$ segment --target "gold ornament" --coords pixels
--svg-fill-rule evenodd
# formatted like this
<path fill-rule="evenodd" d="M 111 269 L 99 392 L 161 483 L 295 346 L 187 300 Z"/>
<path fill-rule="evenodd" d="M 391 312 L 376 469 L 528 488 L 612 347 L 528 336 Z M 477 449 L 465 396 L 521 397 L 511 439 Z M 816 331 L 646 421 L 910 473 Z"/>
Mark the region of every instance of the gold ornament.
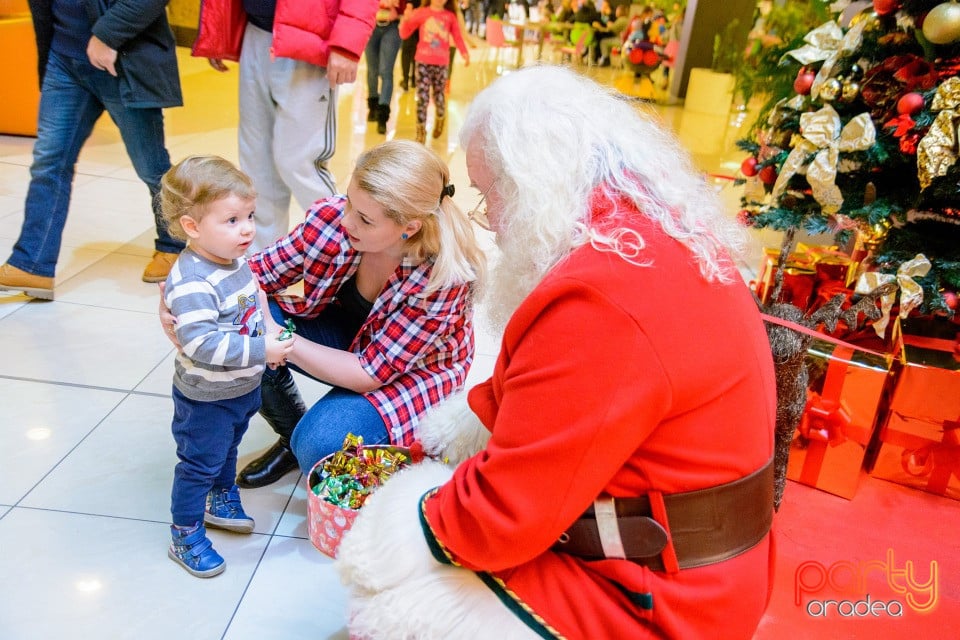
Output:
<path fill-rule="evenodd" d="M 848 103 L 853 101 L 858 97 L 860 90 L 860 84 L 851 80 L 844 80 L 842 84 L 841 95 L 841 101 Z"/>
<path fill-rule="evenodd" d="M 946 2 L 935 7 L 928 13 L 924 20 L 922 30 L 924 36 L 932 43 L 941 45 L 952 43 L 960 39 L 960 4 L 953 2 Z"/>
<path fill-rule="evenodd" d="M 819 91 L 819 97 L 822 101 L 831 102 L 839 96 L 842 90 L 842 86 L 840 80 L 836 78 L 830 78 L 824 82 Z"/>
<path fill-rule="evenodd" d="M 812 190 L 812 195 L 826 214 L 837 213 L 843 202 L 843 197 L 835 182 L 838 170 L 839 154 L 869 149 L 875 143 L 876 131 L 869 113 L 862 113 L 852 119 L 842 128 L 840 117 L 830 105 L 826 105 L 820 111 L 801 114 L 800 127 L 802 138 L 794 147 L 782 167 L 773 188 L 772 196 L 775 201 L 782 195 L 791 177 L 798 173 L 805 173 Z M 804 164 L 807 156 L 816 154 L 808 166 Z"/>
<path fill-rule="evenodd" d="M 955 76 L 948 79 L 939 86 L 930 106 L 931 111 L 939 111 L 935 120 L 919 143 L 917 149 L 918 178 L 922 190 L 927 188 L 934 178 L 945 175 L 950 168 L 957 162 L 960 137 L 958 130 L 960 123 L 960 78 Z"/>
<path fill-rule="evenodd" d="M 870 31 L 878 29 L 882 26 L 881 17 L 872 7 L 868 7 L 863 10 L 851 18 L 849 24 L 850 28 L 861 25 L 865 31 Z"/>

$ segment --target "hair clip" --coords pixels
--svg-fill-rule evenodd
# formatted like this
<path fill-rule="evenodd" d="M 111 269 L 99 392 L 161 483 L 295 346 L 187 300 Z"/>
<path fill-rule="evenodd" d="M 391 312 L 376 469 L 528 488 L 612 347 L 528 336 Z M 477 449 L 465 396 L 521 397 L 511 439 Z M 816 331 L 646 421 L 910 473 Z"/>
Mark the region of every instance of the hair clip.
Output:
<path fill-rule="evenodd" d="M 441 195 L 440 199 L 442 202 L 443 196 L 453 197 L 455 193 L 455 187 L 452 183 L 444 186 Z"/>

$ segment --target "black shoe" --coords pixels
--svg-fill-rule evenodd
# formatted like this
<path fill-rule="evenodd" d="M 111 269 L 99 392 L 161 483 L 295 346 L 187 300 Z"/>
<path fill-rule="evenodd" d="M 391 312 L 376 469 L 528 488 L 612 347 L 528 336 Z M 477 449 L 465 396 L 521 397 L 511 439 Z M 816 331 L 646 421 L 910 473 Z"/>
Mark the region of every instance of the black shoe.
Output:
<path fill-rule="evenodd" d="M 378 105 L 377 124 L 377 132 L 382 135 L 387 133 L 387 125 L 391 110 L 389 105 Z"/>
<path fill-rule="evenodd" d="M 257 488 L 269 485 L 275 482 L 291 471 L 300 467 L 288 444 L 281 439 L 274 444 L 262 455 L 247 465 L 237 476 L 236 483 L 240 488 Z"/>

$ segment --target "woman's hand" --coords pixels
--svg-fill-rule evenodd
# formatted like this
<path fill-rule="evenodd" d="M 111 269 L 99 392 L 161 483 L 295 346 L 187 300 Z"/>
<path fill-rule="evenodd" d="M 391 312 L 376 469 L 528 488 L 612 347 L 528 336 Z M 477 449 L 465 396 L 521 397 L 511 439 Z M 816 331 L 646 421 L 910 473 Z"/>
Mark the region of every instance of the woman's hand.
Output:
<path fill-rule="evenodd" d="M 178 350 L 182 350 L 182 346 L 179 342 L 175 331 L 176 321 L 176 317 L 166 305 L 164 300 L 165 286 L 166 282 L 160 282 L 159 287 L 160 293 L 158 314 L 162 329 L 165 335 Z"/>

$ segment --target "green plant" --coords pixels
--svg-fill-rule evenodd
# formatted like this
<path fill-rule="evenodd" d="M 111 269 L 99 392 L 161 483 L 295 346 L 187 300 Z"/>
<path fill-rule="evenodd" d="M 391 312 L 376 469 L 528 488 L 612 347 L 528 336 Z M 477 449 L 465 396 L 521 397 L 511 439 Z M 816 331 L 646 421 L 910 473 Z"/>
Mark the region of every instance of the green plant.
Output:
<path fill-rule="evenodd" d="M 714 71 L 721 73 L 735 73 L 742 61 L 742 57 L 740 44 L 746 36 L 745 29 L 741 27 L 740 19 L 732 19 L 724 28 L 714 36 L 713 51 L 711 67 Z"/>
<path fill-rule="evenodd" d="M 774 3 L 767 14 L 758 22 L 748 35 L 741 62 L 735 69 L 735 92 L 747 98 L 757 94 L 764 94 L 770 97 L 772 103 L 781 98 L 792 95 L 794 76 L 800 65 L 795 65 L 791 70 L 785 67 L 789 62 L 782 61 L 784 54 L 803 45 L 803 37 L 815 28 L 832 19 L 828 2 L 821 0 L 810 0 L 806 2 Z"/>

